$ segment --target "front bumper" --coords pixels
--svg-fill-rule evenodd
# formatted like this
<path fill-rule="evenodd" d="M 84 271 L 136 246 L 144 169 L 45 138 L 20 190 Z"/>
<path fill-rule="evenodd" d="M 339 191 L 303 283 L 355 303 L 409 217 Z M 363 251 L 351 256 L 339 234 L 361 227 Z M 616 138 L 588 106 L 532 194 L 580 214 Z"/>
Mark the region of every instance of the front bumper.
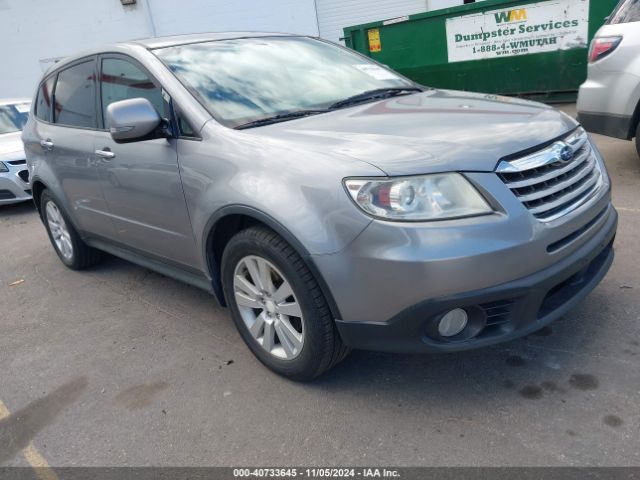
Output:
<path fill-rule="evenodd" d="M 506 341 L 532 333 L 562 316 L 592 291 L 607 273 L 614 259 L 613 243 L 617 227 L 617 213 L 610 204 L 592 222 L 591 227 L 583 235 L 582 243 L 576 240 L 577 245 L 569 254 L 536 273 L 484 288 L 436 297 L 413 304 L 385 321 L 354 321 L 336 320 L 337 327 L 344 342 L 353 348 L 394 352 L 423 352 L 436 351 L 447 352 L 471 349 Z M 476 335 L 472 337 L 463 335 L 449 340 L 432 335 L 438 320 L 448 311 L 455 308 L 465 308 L 470 315 Z M 384 305 L 384 298 L 370 298 L 372 308 Z M 486 274 L 481 270 L 471 268 L 465 274 L 470 277 Z"/>
<path fill-rule="evenodd" d="M 30 200 L 32 199 L 31 188 L 28 176 L 28 171 L 26 165 L 13 165 L 5 163 L 10 172 L 4 172 L 0 173 L 0 205 L 11 204 Z"/>

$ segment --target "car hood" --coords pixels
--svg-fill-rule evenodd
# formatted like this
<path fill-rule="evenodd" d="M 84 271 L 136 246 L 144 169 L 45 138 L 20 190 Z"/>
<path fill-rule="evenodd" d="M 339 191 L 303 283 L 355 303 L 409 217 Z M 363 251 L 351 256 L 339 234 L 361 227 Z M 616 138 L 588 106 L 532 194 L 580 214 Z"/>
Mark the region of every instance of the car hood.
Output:
<path fill-rule="evenodd" d="M 24 151 L 24 146 L 21 137 L 21 132 L 14 132 L 16 133 L 0 134 L 0 159 L 22 155 Z"/>
<path fill-rule="evenodd" d="M 257 135 L 263 135 L 292 147 L 296 144 L 302 149 L 312 149 L 326 153 L 355 158 L 373 165 L 389 175 L 401 175 L 449 171 L 493 171 L 501 158 L 535 147 L 563 135 L 576 127 L 578 123 L 566 115 L 544 104 L 500 96 L 432 89 L 419 94 L 398 97 L 245 131 Z"/>

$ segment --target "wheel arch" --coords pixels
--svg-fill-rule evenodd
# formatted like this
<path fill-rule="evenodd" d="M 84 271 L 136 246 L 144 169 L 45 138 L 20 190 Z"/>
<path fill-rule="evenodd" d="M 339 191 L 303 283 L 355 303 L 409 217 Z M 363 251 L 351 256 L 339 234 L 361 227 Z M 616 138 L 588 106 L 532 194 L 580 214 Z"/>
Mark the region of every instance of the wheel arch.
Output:
<path fill-rule="evenodd" d="M 329 288 L 308 251 L 300 241 L 285 227 L 271 216 L 252 207 L 241 205 L 230 205 L 222 208 L 211 217 L 206 225 L 202 244 L 204 250 L 203 254 L 206 261 L 206 265 L 212 280 L 214 293 L 221 305 L 226 306 L 227 304 L 222 287 L 221 276 L 221 260 L 224 249 L 230 240 L 236 233 L 253 226 L 263 226 L 270 229 L 280 236 L 298 253 L 317 281 L 327 302 L 334 319 L 340 319 L 340 312 Z"/>
<path fill-rule="evenodd" d="M 638 128 L 640 124 L 640 97 L 639 99 L 634 112 L 631 119 L 630 130 L 628 134 L 628 139 L 633 139 L 636 135 Z"/>
<path fill-rule="evenodd" d="M 47 189 L 47 185 L 39 179 L 36 179 L 31 182 L 32 196 L 37 210 L 42 220 L 41 203 L 41 197 L 43 190 Z"/>

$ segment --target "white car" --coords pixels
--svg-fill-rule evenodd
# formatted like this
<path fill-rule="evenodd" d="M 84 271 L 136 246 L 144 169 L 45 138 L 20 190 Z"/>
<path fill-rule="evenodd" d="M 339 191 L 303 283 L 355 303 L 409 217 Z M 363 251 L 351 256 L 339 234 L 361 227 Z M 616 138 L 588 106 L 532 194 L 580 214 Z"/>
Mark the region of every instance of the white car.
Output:
<path fill-rule="evenodd" d="M 14 99 L 12 100 L 0 100 L 0 205 L 15 203 L 31 200 L 32 195 L 23 143 L 21 139 L 21 131 L 27 121 L 31 105 L 31 101 L 27 99 Z"/>
<path fill-rule="evenodd" d="M 636 139 L 636 146 L 640 154 L 640 0 L 622 0 L 615 9 L 605 25 L 600 28 L 593 40 L 590 49 L 587 81 L 580 88 L 577 107 L 579 122 L 588 130 L 595 133 L 628 140 Z"/>

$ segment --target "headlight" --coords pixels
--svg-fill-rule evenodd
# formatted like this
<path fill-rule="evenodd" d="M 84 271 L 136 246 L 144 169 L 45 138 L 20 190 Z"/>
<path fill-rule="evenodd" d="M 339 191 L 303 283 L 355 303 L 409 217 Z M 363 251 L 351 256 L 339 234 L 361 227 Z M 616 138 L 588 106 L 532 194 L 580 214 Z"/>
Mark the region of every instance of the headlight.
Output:
<path fill-rule="evenodd" d="M 2 162 L 0 160 L 0 173 L 4 173 L 9 171 L 8 167 Z"/>
<path fill-rule="evenodd" d="M 366 212 L 376 217 L 391 220 L 418 221 L 439 220 L 489 214 L 493 211 L 481 194 L 459 173 L 445 173 L 410 177 L 405 177 L 386 179 L 346 179 L 345 183 L 347 190 L 357 205 Z"/>

